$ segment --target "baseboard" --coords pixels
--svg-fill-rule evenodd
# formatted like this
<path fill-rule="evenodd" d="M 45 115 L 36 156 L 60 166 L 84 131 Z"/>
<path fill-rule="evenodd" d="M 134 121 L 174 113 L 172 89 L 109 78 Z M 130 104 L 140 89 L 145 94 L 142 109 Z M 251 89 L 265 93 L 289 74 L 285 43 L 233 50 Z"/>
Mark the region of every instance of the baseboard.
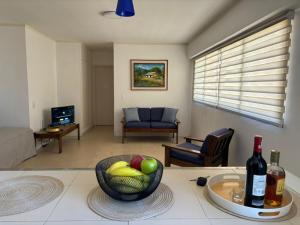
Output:
<path fill-rule="evenodd" d="M 81 131 L 81 135 L 80 133 L 81 137 L 83 135 L 95 126 L 92 125 L 91 125 L 87 126 L 87 127 L 82 129 Z"/>
<path fill-rule="evenodd" d="M 95 126 L 92 125 L 90 125 L 84 128 L 80 127 L 80 136 L 82 136 L 87 132 Z M 70 134 L 69 134 L 63 137 L 66 138 L 76 138 L 77 140 L 77 130 L 72 131 Z"/>
<path fill-rule="evenodd" d="M 300 178 L 292 173 L 288 171 L 284 171 L 286 172 L 286 182 L 287 186 L 288 186 L 298 193 L 300 194 Z"/>

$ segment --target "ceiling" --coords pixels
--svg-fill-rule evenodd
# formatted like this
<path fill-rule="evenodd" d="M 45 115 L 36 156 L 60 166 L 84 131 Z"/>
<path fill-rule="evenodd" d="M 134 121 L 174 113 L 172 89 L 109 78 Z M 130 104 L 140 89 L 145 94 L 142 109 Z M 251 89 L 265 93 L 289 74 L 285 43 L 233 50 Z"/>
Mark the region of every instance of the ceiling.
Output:
<path fill-rule="evenodd" d="M 77 41 L 82 42 L 91 47 L 95 47 L 104 46 L 110 43 L 116 42 L 121 43 L 165 44 L 183 44 L 187 43 L 195 36 L 208 26 L 220 15 L 235 3 L 237 0 L 134 0 L 136 16 L 129 18 L 113 19 L 105 18 L 100 13 L 107 10 L 115 10 L 117 0 L 0 0 L 0 24 L 26 24 L 47 35 L 53 39 L 59 41 Z"/>

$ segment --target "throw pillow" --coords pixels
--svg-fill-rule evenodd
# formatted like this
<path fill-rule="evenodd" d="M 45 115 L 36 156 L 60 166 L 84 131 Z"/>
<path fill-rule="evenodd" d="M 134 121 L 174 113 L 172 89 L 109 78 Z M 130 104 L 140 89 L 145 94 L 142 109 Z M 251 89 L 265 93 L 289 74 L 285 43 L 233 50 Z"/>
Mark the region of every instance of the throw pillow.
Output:
<path fill-rule="evenodd" d="M 125 121 L 127 122 L 136 121 L 140 121 L 139 117 L 138 110 L 137 108 L 123 108 L 124 113 L 125 117 Z"/>
<path fill-rule="evenodd" d="M 160 121 L 165 122 L 167 122 L 174 123 L 176 119 L 176 115 L 178 111 L 178 109 L 170 108 L 165 108 L 163 113 L 162 120 Z"/>

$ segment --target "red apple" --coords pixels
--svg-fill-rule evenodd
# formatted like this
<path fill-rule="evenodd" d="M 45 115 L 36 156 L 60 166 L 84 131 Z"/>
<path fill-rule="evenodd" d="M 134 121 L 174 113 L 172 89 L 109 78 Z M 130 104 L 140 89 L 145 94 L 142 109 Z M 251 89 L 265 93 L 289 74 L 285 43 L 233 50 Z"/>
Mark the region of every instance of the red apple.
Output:
<path fill-rule="evenodd" d="M 141 170 L 141 163 L 144 159 L 144 157 L 140 155 L 136 155 L 132 157 L 130 164 L 131 167 L 137 169 L 137 170 Z"/>

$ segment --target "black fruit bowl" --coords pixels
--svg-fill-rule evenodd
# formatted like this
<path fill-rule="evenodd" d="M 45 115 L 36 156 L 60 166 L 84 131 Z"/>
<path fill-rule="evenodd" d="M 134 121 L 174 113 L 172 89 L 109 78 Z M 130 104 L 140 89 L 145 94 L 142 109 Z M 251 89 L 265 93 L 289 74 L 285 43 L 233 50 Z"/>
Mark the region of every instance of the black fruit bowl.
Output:
<path fill-rule="evenodd" d="M 104 159 L 97 163 L 95 171 L 96 171 L 96 174 L 98 182 L 102 190 L 108 195 L 114 199 L 124 201 L 135 201 L 143 199 L 147 197 L 153 193 L 156 189 L 160 183 L 162 177 L 163 171 L 163 167 L 162 163 L 158 160 L 156 158 L 158 166 L 157 171 L 149 175 L 150 177 L 149 185 L 143 191 L 134 193 L 122 193 L 118 191 L 117 191 L 110 185 L 109 181 L 111 177 L 111 176 L 106 173 L 106 170 L 114 163 L 118 161 L 127 161 L 129 164 L 133 155 L 118 155 L 120 156 L 115 156 Z M 152 158 L 154 157 L 143 156 L 146 158 Z"/>

